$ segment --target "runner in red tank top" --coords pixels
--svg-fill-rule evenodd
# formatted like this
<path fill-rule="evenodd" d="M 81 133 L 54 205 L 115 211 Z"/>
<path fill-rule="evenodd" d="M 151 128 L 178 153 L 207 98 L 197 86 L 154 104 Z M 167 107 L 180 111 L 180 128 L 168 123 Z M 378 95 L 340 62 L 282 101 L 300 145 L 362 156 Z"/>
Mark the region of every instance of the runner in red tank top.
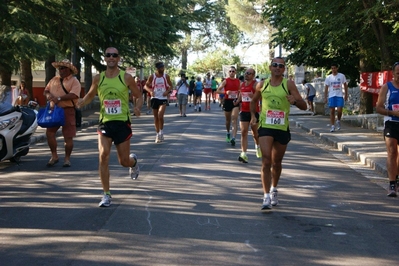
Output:
<path fill-rule="evenodd" d="M 224 99 L 223 108 L 225 116 L 226 122 L 226 128 L 227 132 L 226 137 L 226 141 L 235 147 L 235 140 L 237 132 L 238 126 L 239 103 L 237 102 L 238 93 L 240 86 L 240 81 L 235 77 L 236 73 L 236 68 L 233 66 L 231 66 L 229 72 L 229 77 L 224 80 L 219 87 L 216 92 L 216 93 L 225 95 Z M 232 131 L 232 137 L 230 134 L 230 126 Z"/>
<path fill-rule="evenodd" d="M 238 158 L 239 162 L 247 163 L 248 161 L 247 151 L 248 143 L 248 134 L 250 123 L 251 118 L 250 107 L 250 103 L 255 92 L 256 85 L 257 83 L 255 79 L 255 70 L 251 68 L 246 70 L 244 78 L 245 80 L 241 85 L 238 100 L 241 104 L 240 117 L 241 141 L 241 153 Z M 256 154 L 257 158 L 261 158 L 261 153 L 258 141 L 258 131 L 257 133 L 258 124 L 251 124 L 251 129 L 253 138 L 254 138 Z M 258 120 L 259 118 L 259 106 L 257 106 L 256 113 Z"/>

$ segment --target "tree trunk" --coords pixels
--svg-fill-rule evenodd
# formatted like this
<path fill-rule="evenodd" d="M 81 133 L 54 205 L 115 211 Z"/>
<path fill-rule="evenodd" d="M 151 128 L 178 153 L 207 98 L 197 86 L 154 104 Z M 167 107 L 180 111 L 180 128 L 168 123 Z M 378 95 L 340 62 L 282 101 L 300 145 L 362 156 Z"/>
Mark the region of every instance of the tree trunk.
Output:
<path fill-rule="evenodd" d="M 369 114 L 373 113 L 373 94 L 365 91 L 361 91 L 360 94 L 360 99 L 359 114 Z M 367 62 L 367 59 L 364 58 L 360 60 L 359 65 L 360 72 L 373 72 L 377 71 L 372 65 Z"/>
<path fill-rule="evenodd" d="M 56 69 L 52 66 L 52 63 L 55 62 L 55 55 L 50 55 L 45 62 L 45 85 L 47 85 L 50 80 L 54 77 L 56 73 Z"/>
<path fill-rule="evenodd" d="M 378 42 L 380 52 L 381 70 L 390 70 L 391 63 L 394 56 L 391 47 L 391 43 L 388 41 L 391 34 L 390 30 L 387 26 L 383 21 L 385 17 L 379 17 L 384 15 L 378 13 L 373 15 L 371 22 L 371 28 Z M 363 0 L 363 5 L 366 9 L 370 9 L 377 4 L 375 0 Z"/>
<path fill-rule="evenodd" d="M 92 82 L 92 71 L 91 69 L 92 65 L 90 61 L 86 59 L 85 62 L 84 80 L 85 80 L 85 92 L 86 94 L 89 90 L 91 86 Z"/>
<path fill-rule="evenodd" d="M 9 86 L 13 85 L 11 83 L 12 72 L 10 71 L 8 71 L 2 70 L 1 72 L 0 70 L 1 85 Z"/>
<path fill-rule="evenodd" d="M 25 59 L 20 61 L 21 79 L 21 81 L 25 81 L 26 87 L 29 92 L 29 94 L 32 98 L 33 94 L 33 81 L 32 68 L 32 64 L 31 60 L 27 59 Z"/>
<path fill-rule="evenodd" d="M 188 52 L 186 48 L 182 48 L 181 52 L 182 56 L 182 68 L 181 72 L 186 73 L 187 69 L 187 62 Z"/>

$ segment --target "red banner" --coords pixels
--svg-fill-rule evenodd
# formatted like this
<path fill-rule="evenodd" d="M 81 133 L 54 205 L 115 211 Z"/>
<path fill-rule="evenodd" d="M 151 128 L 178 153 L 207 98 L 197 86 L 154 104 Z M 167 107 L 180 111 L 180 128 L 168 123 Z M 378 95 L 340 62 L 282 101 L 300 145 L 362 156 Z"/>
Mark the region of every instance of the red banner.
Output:
<path fill-rule="evenodd" d="M 392 75 L 392 71 L 382 71 L 380 72 L 367 72 L 361 73 L 360 78 L 360 89 L 364 91 L 366 91 L 370 93 L 378 94 L 380 89 L 382 85 L 392 80 L 393 76 Z"/>

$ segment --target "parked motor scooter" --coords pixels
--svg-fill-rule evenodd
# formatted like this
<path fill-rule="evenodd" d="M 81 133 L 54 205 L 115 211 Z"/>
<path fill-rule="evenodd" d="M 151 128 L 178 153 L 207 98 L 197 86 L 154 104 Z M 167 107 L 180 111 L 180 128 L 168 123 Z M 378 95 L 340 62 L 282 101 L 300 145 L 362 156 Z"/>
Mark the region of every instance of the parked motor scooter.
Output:
<path fill-rule="evenodd" d="M 30 142 L 32 134 L 36 131 L 37 125 L 37 111 L 27 107 L 13 106 L 10 103 L 9 99 L 11 92 L 11 88 L 3 85 L 0 88 L 0 161 L 8 160 L 19 163 L 21 156 L 27 155 L 29 151 Z"/>

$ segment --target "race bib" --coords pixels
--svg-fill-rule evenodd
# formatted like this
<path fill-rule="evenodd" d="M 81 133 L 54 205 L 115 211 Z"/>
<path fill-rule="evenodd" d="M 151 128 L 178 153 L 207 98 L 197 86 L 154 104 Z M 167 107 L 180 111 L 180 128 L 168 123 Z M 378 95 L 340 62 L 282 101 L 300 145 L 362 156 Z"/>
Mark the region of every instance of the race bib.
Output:
<path fill-rule="evenodd" d="M 399 104 L 392 104 L 392 110 L 394 111 L 398 111 L 399 109 Z"/>
<path fill-rule="evenodd" d="M 154 96 L 155 98 L 159 98 L 163 97 L 163 93 L 166 91 L 164 87 L 165 86 L 156 86 L 154 89 Z"/>
<path fill-rule="evenodd" d="M 267 110 L 266 113 L 266 121 L 265 119 L 266 124 L 275 125 L 285 125 L 285 117 L 286 115 L 284 111 L 276 110 Z"/>
<path fill-rule="evenodd" d="M 237 98 L 238 92 L 236 91 L 230 91 L 229 93 L 229 97 L 230 99 L 233 98 Z"/>
<path fill-rule="evenodd" d="M 242 102 L 250 102 L 251 100 L 251 98 L 249 96 L 250 93 L 248 92 L 243 92 L 242 95 Z"/>
<path fill-rule="evenodd" d="M 114 100 L 104 100 L 103 104 L 104 104 L 105 113 L 111 115 L 115 115 L 123 113 L 122 112 L 121 101 L 120 99 L 116 99 Z"/>

